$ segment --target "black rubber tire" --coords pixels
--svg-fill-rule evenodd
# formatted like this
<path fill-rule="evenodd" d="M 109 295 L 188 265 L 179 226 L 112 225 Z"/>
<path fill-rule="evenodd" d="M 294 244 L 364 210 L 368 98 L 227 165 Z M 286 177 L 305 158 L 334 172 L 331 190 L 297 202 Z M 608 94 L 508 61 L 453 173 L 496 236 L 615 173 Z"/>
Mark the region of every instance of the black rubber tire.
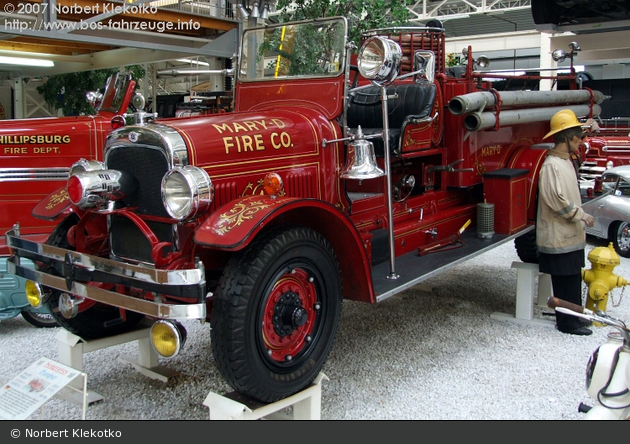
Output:
<path fill-rule="evenodd" d="M 211 315 L 211 339 L 213 355 L 221 374 L 236 391 L 263 402 L 273 402 L 291 395 L 309 386 L 320 371 L 330 352 L 338 326 L 342 302 L 341 280 L 336 255 L 325 238 L 312 230 L 296 226 L 286 226 L 276 228 L 261 236 L 242 252 L 231 259 L 225 269 L 214 297 Z"/>
<path fill-rule="evenodd" d="M 558 25 L 560 18 L 560 7 L 551 0 L 531 0 L 531 10 L 534 23 L 538 25 L 543 24 L 551 24 Z"/>
<path fill-rule="evenodd" d="M 612 242 L 615 250 L 619 256 L 626 258 L 630 258 L 630 223 L 622 221 L 618 221 L 610 225 L 610 242 Z"/>
<path fill-rule="evenodd" d="M 26 311 L 22 311 L 21 314 L 24 319 L 30 324 L 35 327 L 40 328 L 47 328 L 58 327 L 59 325 L 55 318 L 50 314 L 36 312 Z"/>
<path fill-rule="evenodd" d="M 87 340 L 99 339 L 124 333 L 133 330 L 140 321 L 145 318 L 143 314 L 127 311 L 124 320 L 121 316 L 119 308 L 100 303 L 98 303 L 84 311 L 80 311 L 76 316 L 68 320 L 58 311 L 59 298 L 64 292 L 52 288 L 51 294 L 45 304 L 58 324 L 75 335 Z M 71 249 L 66 237 L 68 232 L 79 220 L 77 215 L 71 214 L 58 225 L 48 238 L 47 244 L 67 249 Z"/>
<path fill-rule="evenodd" d="M 538 255 L 538 249 L 536 243 L 536 233 L 535 229 L 515 238 L 514 242 L 517 254 L 521 261 L 527 263 L 539 264 Z"/>

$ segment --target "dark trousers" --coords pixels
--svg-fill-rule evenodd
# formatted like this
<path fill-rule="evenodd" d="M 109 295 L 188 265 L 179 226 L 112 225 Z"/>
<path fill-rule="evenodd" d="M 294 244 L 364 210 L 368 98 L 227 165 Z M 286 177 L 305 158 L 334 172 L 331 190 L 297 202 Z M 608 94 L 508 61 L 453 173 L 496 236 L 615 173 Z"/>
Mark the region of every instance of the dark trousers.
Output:
<path fill-rule="evenodd" d="M 566 275 L 551 275 L 553 291 L 554 296 L 558 298 L 581 306 L 582 304 L 581 296 L 582 292 L 582 285 L 581 272 L 580 274 Z M 574 316 L 556 312 L 556 322 L 558 330 L 565 332 L 572 330 L 578 327 L 578 318 Z"/>

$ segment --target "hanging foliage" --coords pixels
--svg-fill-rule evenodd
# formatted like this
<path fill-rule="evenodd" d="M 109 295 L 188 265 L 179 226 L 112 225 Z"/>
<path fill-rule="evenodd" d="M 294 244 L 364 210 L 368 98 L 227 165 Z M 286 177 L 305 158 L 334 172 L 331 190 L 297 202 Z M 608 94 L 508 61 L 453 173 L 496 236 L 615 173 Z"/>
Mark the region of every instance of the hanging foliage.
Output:
<path fill-rule="evenodd" d="M 86 98 L 86 92 L 100 90 L 105 86 L 107 78 L 114 73 L 119 72 L 119 68 L 112 68 L 110 69 L 105 69 L 55 75 L 49 77 L 45 83 L 36 88 L 39 94 L 41 94 L 47 104 L 55 109 L 62 109 L 63 114 L 66 116 L 76 115 L 95 114 L 95 110 L 89 103 Z M 139 65 L 131 65 L 124 68 L 125 72 L 131 74 L 133 79 L 138 80 L 144 77 L 146 71 Z"/>
<path fill-rule="evenodd" d="M 343 16 L 348 18 L 350 38 L 358 46 L 361 33 L 369 29 L 406 25 L 411 15 L 408 7 L 416 1 L 405 0 L 278 0 L 276 10 L 281 11 L 280 20 L 285 21 L 302 20 L 338 16 Z"/>

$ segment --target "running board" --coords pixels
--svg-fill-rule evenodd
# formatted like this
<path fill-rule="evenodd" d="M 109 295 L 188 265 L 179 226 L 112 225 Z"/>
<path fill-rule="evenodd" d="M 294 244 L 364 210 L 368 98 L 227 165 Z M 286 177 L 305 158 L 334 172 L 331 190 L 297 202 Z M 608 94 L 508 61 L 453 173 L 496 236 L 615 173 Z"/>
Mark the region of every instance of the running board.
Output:
<path fill-rule="evenodd" d="M 514 239 L 534 229 L 535 225 L 531 225 L 513 235 L 504 235 L 496 234 L 490 239 L 479 239 L 474 230 L 465 230 L 460 238 L 464 245 L 459 248 L 446 249 L 442 251 L 437 250 L 420 256 L 417 251 L 395 258 L 395 273 L 400 276 L 396 279 L 388 279 L 390 262 L 383 262 L 372 267 L 372 275 L 374 291 L 376 295 L 376 302 L 380 302 L 408 289 L 429 278 L 445 271 L 457 265 Z"/>

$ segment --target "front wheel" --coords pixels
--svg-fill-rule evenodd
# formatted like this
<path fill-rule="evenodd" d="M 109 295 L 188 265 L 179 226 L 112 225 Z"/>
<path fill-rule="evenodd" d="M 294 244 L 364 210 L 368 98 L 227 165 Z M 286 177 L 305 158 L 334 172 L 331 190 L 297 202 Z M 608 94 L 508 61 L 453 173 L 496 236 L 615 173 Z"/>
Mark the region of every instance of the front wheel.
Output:
<path fill-rule="evenodd" d="M 49 297 L 46 301 L 46 305 L 56 322 L 70 332 L 84 339 L 93 340 L 128 332 L 134 329 L 139 322 L 144 319 L 144 315 L 138 313 L 127 311 L 108 305 L 86 300 L 78 305 L 78 314 L 70 318 L 64 317 L 59 310 L 59 300 L 64 292 L 53 288 Z M 80 221 L 77 215 L 71 214 L 58 225 L 47 240 L 47 244 L 67 249 L 72 249 L 67 239 L 68 232 Z"/>
<path fill-rule="evenodd" d="M 621 256 L 626 258 L 630 258 L 630 224 L 626 222 L 615 222 L 611 227 L 610 231 L 611 235 L 611 240 L 616 252 Z"/>
<path fill-rule="evenodd" d="M 291 226 L 277 228 L 260 237 L 241 253 L 230 260 L 218 285 L 211 313 L 211 340 L 214 359 L 222 375 L 235 390 L 263 402 L 273 402 L 291 395 L 307 387 L 317 376 L 330 352 L 339 322 L 342 300 L 341 281 L 337 259 L 329 243 L 318 233 L 302 227 Z"/>

